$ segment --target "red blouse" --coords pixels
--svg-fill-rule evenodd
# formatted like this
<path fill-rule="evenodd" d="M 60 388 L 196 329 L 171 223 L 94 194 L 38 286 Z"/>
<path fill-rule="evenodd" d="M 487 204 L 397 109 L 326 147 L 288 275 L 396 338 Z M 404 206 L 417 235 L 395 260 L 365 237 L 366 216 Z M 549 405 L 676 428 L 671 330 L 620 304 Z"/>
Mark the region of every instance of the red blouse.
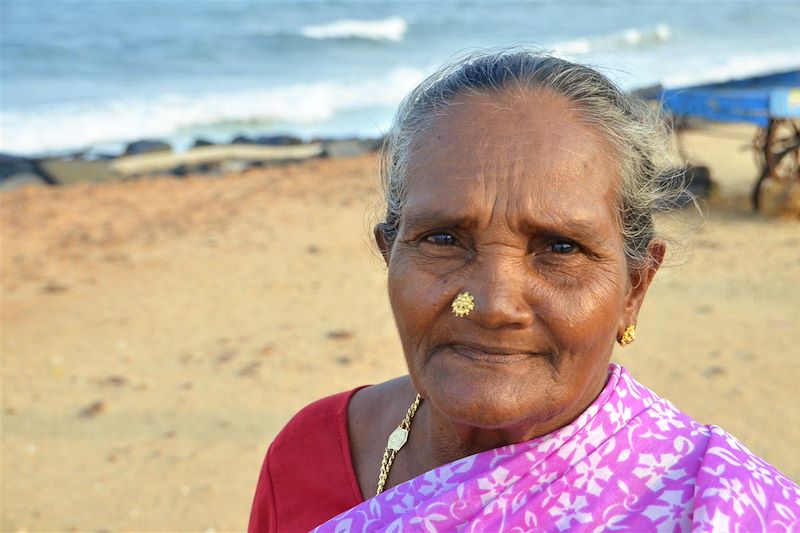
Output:
<path fill-rule="evenodd" d="M 350 452 L 347 413 L 349 400 L 362 387 L 319 400 L 305 407 L 290 420 L 269 447 L 260 474 L 252 507 L 248 529 L 249 533 L 306 532 L 364 501 L 355 473 Z"/>

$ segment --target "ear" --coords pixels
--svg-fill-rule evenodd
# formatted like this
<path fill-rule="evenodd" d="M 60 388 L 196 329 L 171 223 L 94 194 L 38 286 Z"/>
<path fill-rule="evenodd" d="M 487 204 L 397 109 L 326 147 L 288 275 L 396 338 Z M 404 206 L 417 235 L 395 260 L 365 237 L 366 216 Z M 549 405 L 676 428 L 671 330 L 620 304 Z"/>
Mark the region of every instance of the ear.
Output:
<path fill-rule="evenodd" d="M 378 223 L 373 230 L 374 236 L 377 246 L 388 266 L 391 250 L 391 245 L 387 238 L 388 225 L 384 223 Z"/>
<path fill-rule="evenodd" d="M 647 255 L 648 259 L 644 266 L 630 271 L 630 287 L 626 297 L 624 310 L 622 320 L 618 327 L 618 334 L 617 338 L 620 338 L 628 325 L 635 325 L 637 321 L 639 311 L 643 302 L 648 289 L 665 256 L 666 248 L 664 241 L 657 239 L 652 239 L 648 245 Z"/>

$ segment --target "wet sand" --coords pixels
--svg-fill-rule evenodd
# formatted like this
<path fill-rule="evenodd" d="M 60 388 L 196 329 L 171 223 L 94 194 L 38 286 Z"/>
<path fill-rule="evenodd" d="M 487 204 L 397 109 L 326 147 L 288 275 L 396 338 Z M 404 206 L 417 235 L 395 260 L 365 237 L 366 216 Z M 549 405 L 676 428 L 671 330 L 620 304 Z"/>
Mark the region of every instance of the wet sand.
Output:
<path fill-rule="evenodd" d="M 217 178 L 157 179 L 58 188 L 34 187 L 0 193 L 2 256 L 2 530 L 132 530 L 221 531 L 245 529 L 260 462 L 270 440 L 296 410 L 320 396 L 403 374 L 403 361 L 385 292 L 383 264 L 369 243 L 377 190 L 375 157 L 365 156 L 350 159 L 320 160 Z M 688 209 L 674 216 L 689 223 L 689 238 L 679 238 L 668 267 L 658 274 L 640 317 L 637 342 L 615 355 L 637 378 L 704 423 L 719 424 L 796 481 L 800 481 L 800 412 L 796 389 L 800 369 L 800 226 L 798 222 L 750 214 L 745 198 L 756 171 L 751 153 L 738 150 L 752 132 L 745 127 L 689 133 L 686 147 L 709 165 L 719 186 L 704 223 Z"/>

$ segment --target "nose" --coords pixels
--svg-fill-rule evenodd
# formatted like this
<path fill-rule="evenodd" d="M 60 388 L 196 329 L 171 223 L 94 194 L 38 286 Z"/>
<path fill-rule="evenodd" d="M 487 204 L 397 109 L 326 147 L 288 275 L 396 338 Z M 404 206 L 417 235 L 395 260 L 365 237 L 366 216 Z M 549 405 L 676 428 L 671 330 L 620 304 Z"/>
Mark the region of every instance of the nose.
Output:
<path fill-rule="evenodd" d="M 530 296 L 531 279 L 530 266 L 526 264 L 525 257 L 501 257 L 495 256 L 481 259 L 470 286 L 474 287 L 475 307 L 469 318 L 483 327 L 489 329 L 510 328 L 514 329 L 530 327 L 534 323 L 535 313 Z"/>

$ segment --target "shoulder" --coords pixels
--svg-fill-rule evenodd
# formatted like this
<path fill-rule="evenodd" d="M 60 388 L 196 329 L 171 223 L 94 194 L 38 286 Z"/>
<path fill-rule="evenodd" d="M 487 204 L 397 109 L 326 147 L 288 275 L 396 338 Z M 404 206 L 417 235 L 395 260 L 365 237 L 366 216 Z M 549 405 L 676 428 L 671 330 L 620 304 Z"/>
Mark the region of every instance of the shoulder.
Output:
<path fill-rule="evenodd" d="M 800 487 L 751 451 L 733 436 L 717 426 L 702 424 L 684 413 L 668 400 L 659 397 L 621 370 L 619 382 L 615 384 L 619 394 L 612 397 L 602 419 L 619 429 L 612 439 L 623 447 L 617 453 L 617 459 L 624 465 L 616 471 L 629 488 L 637 492 L 638 501 L 649 509 L 643 516 L 655 513 L 668 501 L 684 510 L 693 530 L 710 531 L 739 529 L 745 531 L 800 531 Z"/>
<path fill-rule="evenodd" d="M 304 471 L 297 472 L 298 465 L 309 465 L 320 462 L 318 468 L 325 468 L 324 461 L 333 460 L 338 464 L 349 464 L 349 441 L 347 431 L 347 411 L 350 400 L 362 387 L 329 396 L 311 403 L 295 414 L 275 438 L 268 452 L 272 475 L 289 475 L 295 478 Z"/>
<path fill-rule="evenodd" d="M 354 389 L 338 393 L 315 401 L 303 408 L 289 420 L 286 425 L 276 437 L 273 446 L 280 448 L 288 444 L 292 448 L 301 443 L 313 444 L 326 444 L 330 440 L 322 437 L 330 436 L 329 431 L 339 429 L 342 422 L 346 422 L 347 411 L 350 400 L 363 386 Z M 322 442 L 317 442 L 321 438 Z"/>
<path fill-rule="evenodd" d="M 352 468 L 347 427 L 347 409 L 350 400 L 360 387 L 315 401 L 299 411 L 280 432 L 270 446 L 262 466 L 251 513 L 249 532 L 260 532 L 292 530 L 309 530 L 339 513 L 360 503 L 361 497 Z M 315 501 L 313 507 L 307 504 Z"/>
<path fill-rule="evenodd" d="M 647 452 L 635 454 L 638 464 L 631 470 L 636 476 L 654 472 L 656 467 L 665 468 L 664 488 L 677 482 L 681 487 L 691 488 L 692 496 L 690 504 L 693 530 L 729 530 L 736 527 L 745 530 L 800 530 L 800 487 L 749 449 L 733 436 L 718 426 L 702 424 L 681 411 L 671 402 L 653 395 L 654 401 L 636 417 L 635 431 L 637 448 Z"/>
<path fill-rule="evenodd" d="M 709 433 L 708 442 L 697 477 L 695 496 L 695 516 L 717 526 L 732 523 L 747 524 L 758 529 L 771 530 L 800 530 L 800 487 L 787 477 L 751 451 L 734 437 L 718 426 L 707 426 Z"/>

